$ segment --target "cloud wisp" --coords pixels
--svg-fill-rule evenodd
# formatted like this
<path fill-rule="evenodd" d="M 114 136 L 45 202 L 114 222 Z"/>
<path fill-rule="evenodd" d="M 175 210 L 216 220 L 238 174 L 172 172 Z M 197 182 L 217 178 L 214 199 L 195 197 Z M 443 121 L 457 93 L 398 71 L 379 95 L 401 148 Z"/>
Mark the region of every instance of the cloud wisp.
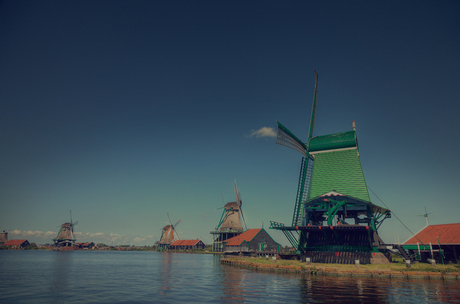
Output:
<path fill-rule="evenodd" d="M 109 245 L 113 244 L 118 245 L 153 245 L 156 238 L 155 236 L 136 236 L 128 235 L 124 236 L 117 234 L 112 233 L 108 234 L 102 232 L 92 233 L 87 233 L 75 232 L 74 234 L 78 242 L 87 242 L 91 241 L 95 243 L 104 243 Z M 40 243 L 52 243 L 52 239 L 57 236 L 57 232 L 47 231 L 48 232 L 38 231 L 27 231 L 13 230 L 8 232 L 11 237 L 9 238 L 22 238 L 29 239 L 29 241 Z"/>
<path fill-rule="evenodd" d="M 252 130 L 249 136 L 250 137 L 258 137 L 256 138 L 263 137 L 276 137 L 277 135 L 274 129 L 270 127 L 263 127 L 257 130 Z"/>
<path fill-rule="evenodd" d="M 9 235 L 21 237 L 33 237 L 42 238 L 55 237 L 57 233 L 55 232 L 49 231 L 45 232 L 41 231 L 27 231 L 13 230 L 8 232 L 10 234 Z"/>

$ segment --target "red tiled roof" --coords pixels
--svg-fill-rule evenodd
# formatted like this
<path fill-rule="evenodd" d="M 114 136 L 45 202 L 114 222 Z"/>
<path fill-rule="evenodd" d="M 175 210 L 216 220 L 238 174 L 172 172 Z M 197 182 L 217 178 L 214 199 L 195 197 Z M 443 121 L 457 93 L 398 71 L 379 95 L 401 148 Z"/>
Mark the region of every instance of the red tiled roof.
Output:
<path fill-rule="evenodd" d="M 10 240 L 4 243 L 3 246 L 19 246 L 28 240 L 24 239 L 20 239 L 22 240 Z"/>
<path fill-rule="evenodd" d="M 90 242 L 86 242 L 84 243 L 75 243 L 75 245 L 82 246 L 88 246 L 92 243 Z"/>
<path fill-rule="evenodd" d="M 239 246 L 244 241 L 249 242 L 263 229 L 259 228 L 257 229 L 249 229 L 243 233 L 227 240 L 229 242 L 225 245 L 230 246 Z"/>
<path fill-rule="evenodd" d="M 413 237 L 406 241 L 404 244 L 414 244 L 421 243 L 427 244 L 431 242 L 433 244 L 438 244 L 438 236 L 440 244 L 460 244 L 460 223 L 456 223 L 454 224 L 450 224 L 430 225 L 426 227 L 421 231 Z"/>
<path fill-rule="evenodd" d="M 178 240 L 174 242 L 169 246 L 194 246 L 201 240 Z"/>

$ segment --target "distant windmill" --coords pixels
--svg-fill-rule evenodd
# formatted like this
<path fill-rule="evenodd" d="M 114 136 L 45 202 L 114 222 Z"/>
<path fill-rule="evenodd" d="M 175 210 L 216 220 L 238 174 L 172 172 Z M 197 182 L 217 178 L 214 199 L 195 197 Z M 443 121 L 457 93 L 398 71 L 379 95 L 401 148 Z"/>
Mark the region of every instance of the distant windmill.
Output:
<path fill-rule="evenodd" d="M 236 180 L 234 183 L 235 202 L 230 202 L 225 204 L 223 208 L 224 210 L 220 220 L 214 231 L 210 231 L 213 236 L 214 240 L 212 245 L 213 251 L 223 251 L 223 242 L 230 238 L 237 236 L 243 232 L 247 229 L 242 208 L 242 200 L 241 195 L 237 187 Z"/>
<path fill-rule="evenodd" d="M 426 225 L 428 226 L 429 225 L 428 220 L 428 215 L 431 213 L 427 213 L 427 210 L 425 206 L 425 214 L 419 215 L 417 216 L 421 216 L 426 218 Z"/>
<path fill-rule="evenodd" d="M 236 201 L 225 204 L 224 209 L 225 209 L 223 213 L 220 221 L 217 227 L 218 230 L 225 231 L 243 231 L 247 230 L 246 224 L 244 218 L 242 207 L 242 202 L 241 195 L 238 189 L 235 180 L 234 187 L 235 197 Z"/>
<path fill-rule="evenodd" d="M 67 247 L 71 246 L 75 243 L 76 239 L 74 233 L 74 226 L 78 224 L 78 220 L 74 223 L 73 223 L 71 214 L 71 210 L 70 213 L 70 217 L 71 221 L 63 224 L 60 227 L 60 229 L 57 235 L 53 240 L 56 247 Z"/>
<path fill-rule="evenodd" d="M 167 213 L 170 224 L 162 228 L 162 235 L 160 240 L 157 244 L 162 248 L 166 248 L 175 241 L 175 239 L 174 235 L 176 235 L 177 239 L 180 240 L 180 238 L 176 230 L 177 225 L 182 221 L 180 220 L 173 225 L 169 215 L 169 213 Z"/>

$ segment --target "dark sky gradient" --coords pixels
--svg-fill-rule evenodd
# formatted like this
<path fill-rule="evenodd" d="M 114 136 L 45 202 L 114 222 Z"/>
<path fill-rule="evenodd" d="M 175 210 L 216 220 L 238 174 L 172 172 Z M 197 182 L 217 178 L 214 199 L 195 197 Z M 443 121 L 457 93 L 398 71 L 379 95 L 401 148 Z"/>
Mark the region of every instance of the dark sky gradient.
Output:
<path fill-rule="evenodd" d="M 275 128 L 277 119 L 303 140 L 307 138 L 314 84 L 314 68 L 319 73 L 318 102 L 315 136 L 350 130 L 352 120 L 356 121 L 362 165 L 368 186 L 414 233 L 423 228 L 426 219 L 416 216 L 428 208 L 430 224 L 459 222 L 460 203 L 455 195 L 460 181 L 460 125 L 458 117 L 460 108 L 460 2 L 454 1 L 65 1 L 1 1 L 0 6 L 0 139 L 2 143 L 0 163 L 0 202 L 3 213 L 0 230 L 10 230 L 10 238 L 25 238 L 41 243 L 50 242 L 59 225 L 68 220 L 69 209 L 78 221 L 78 240 L 122 244 L 152 245 L 159 237 L 169 212 L 173 221 L 182 219 L 179 229 L 183 238 L 201 238 L 207 243 L 211 242 L 210 232 L 219 221 L 222 203 L 233 200 L 233 180 L 237 181 L 242 194 L 246 219 L 250 228 L 268 227 L 270 220 L 290 223 L 292 215 L 301 155 L 276 144 L 273 137 L 259 138 L 249 134 L 263 127 Z M 386 242 L 405 241 L 411 234 L 393 217 L 382 225 L 380 232 Z M 283 236 L 270 230 L 276 241 L 287 244 Z M 372 202 L 382 205 L 374 196 Z"/>

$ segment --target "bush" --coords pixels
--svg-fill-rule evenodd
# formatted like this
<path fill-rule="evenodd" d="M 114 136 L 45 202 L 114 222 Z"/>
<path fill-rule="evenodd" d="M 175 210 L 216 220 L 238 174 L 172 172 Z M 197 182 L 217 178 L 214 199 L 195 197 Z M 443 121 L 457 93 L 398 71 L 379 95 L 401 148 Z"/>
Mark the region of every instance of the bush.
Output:
<path fill-rule="evenodd" d="M 33 242 L 31 243 L 25 247 L 23 248 L 26 250 L 35 250 L 39 247 L 36 245 L 37 244 Z"/>

